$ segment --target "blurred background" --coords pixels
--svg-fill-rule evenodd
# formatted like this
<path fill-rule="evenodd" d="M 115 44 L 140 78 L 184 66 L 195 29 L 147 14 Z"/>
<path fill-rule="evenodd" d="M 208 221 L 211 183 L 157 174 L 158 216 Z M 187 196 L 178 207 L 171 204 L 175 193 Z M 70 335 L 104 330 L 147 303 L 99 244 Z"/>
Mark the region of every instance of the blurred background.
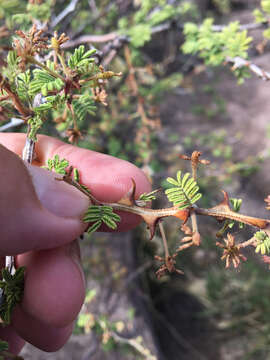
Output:
<path fill-rule="evenodd" d="M 167 176 L 174 176 L 177 170 L 191 171 L 185 161 L 179 159 L 179 154 L 191 155 L 193 150 L 203 151 L 203 158 L 211 160 L 211 165 L 199 169 L 198 183 L 203 196 L 200 201 L 201 207 L 212 207 L 222 199 L 221 189 L 226 190 L 231 197 L 244 199 L 241 212 L 255 216 L 268 217 L 263 200 L 270 192 L 269 158 L 270 154 L 269 83 L 253 76 L 240 86 L 227 65 L 214 68 L 208 67 L 196 56 L 183 54 L 181 47 L 184 41 L 183 26 L 188 20 L 200 24 L 206 17 L 213 17 L 216 24 L 225 24 L 237 20 L 242 24 L 254 23 L 253 12 L 262 2 L 254 0 L 197 0 L 192 1 L 162 0 L 98 0 L 44 1 L 0 0 L 0 23 L 8 28 L 29 28 L 29 14 L 42 24 L 48 22 L 48 35 L 56 29 L 69 35 L 70 41 L 65 45 L 68 52 L 81 44 L 98 50 L 96 60 L 108 70 L 122 72 L 123 76 L 110 82 L 107 87 L 108 97 L 98 108 L 96 116 L 87 115 L 80 125 L 83 137 L 78 146 L 106 153 L 133 162 L 147 174 L 155 189 L 163 185 Z M 77 321 L 70 341 L 58 353 L 46 354 L 27 344 L 22 353 L 25 359 L 140 360 L 207 360 L 270 359 L 270 283 L 269 270 L 250 252 L 245 252 L 249 260 L 236 270 L 227 270 L 220 259 L 221 253 L 215 246 L 215 235 L 219 227 L 214 219 L 199 218 L 200 232 L 203 238 L 201 247 L 187 250 L 178 257 L 177 264 L 184 272 L 184 276 L 172 275 L 157 280 L 155 275 L 158 265 L 152 256 L 157 253 L 162 256 L 161 240 L 157 234 L 150 243 L 143 224 L 132 232 L 117 234 L 97 233 L 81 240 L 83 264 L 87 280 L 86 300 Z M 269 44 L 263 40 L 261 28 L 252 31 L 253 42 L 249 54 L 254 62 L 265 70 L 269 70 Z M 65 139 L 66 124 L 57 116 L 41 132 Z M 164 224 L 170 245 L 173 251 L 180 239 L 179 222 L 170 220 Z M 9 46 L 8 40 L 3 37 L 0 41 L 0 63 Z M 153 204 L 158 208 L 166 205 L 165 199 L 160 199 Z M 243 240 L 249 239 L 251 234 L 248 229 L 240 235 Z M 25 132 L 23 126 L 11 130 Z M 0 113 L 3 125 L 7 119 Z"/>

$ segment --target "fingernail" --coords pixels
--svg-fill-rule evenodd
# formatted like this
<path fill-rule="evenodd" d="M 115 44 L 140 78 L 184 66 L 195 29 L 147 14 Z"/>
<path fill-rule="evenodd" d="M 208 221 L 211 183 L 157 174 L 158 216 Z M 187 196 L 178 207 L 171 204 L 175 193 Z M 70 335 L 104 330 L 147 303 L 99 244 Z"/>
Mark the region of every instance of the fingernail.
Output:
<path fill-rule="evenodd" d="M 81 217 L 85 212 L 89 206 L 89 199 L 82 193 L 79 190 L 63 181 L 57 181 L 56 178 L 61 179 L 61 175 L 49 171 L 26 163 L 25 164 L 29 172 L 38 198 L 43 206 L 48 210 L 58 216 L 65 217 Z"/>

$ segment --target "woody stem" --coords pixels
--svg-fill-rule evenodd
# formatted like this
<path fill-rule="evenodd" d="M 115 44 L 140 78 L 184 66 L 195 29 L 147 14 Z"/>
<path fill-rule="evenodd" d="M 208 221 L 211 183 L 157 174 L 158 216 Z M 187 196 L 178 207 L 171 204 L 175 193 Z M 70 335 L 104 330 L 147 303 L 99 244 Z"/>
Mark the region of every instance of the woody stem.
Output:
<path fill-rule="evenodd" d="M 167 241 L 164 229 L 162 222 L 159 222 L 159 228 L 163 243 L 165 254 L 165 259 L 168 259 L 169 255 L 170 257 L 169 253 Z"/>

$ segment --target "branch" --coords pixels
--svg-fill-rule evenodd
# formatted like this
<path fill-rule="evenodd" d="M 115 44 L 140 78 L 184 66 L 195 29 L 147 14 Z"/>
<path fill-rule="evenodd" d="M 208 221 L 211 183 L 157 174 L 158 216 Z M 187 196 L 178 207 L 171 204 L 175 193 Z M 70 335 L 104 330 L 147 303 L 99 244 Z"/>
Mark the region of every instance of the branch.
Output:
<path fill-rule="evenodd" d="M 269 219 L 258 218 L 245 215 L 231 210 L 230 207 L 229 198 L 228 194 L 224 191 L 223 192 L 224 198 L 222 202 L 214 207 L 208 209 L 200 208 L 196 207 L 198 206 L 193 205 L 193 210 L 196 214 L 200 215 L 204 215 L 214 217 L 219 220 L 229 219 L 235 221 L 259 228 L 265 230 L 269 231 L 270 223 Z"/>
<path fill-rule="evenodd" d="M 18 126 L 22 124 L 24 124 L 24 120 L 17 118 L 11 118 L 10 122 L 0 127 L 0 132 L 2 132 L 11 128 Z"/>
<path fill-rule="evenodd" d="M 149 350 L 142 345 L 139 339 L 141 338 L 134 338 L 128 339 L 121 336 L 115 332 L 111 331 L 110 334 L 114 339 L 115 341 L 120 343 L 127 344 L 132 347 L 142 355 L 147 360 L 157 360 L 156 356 L 152 355 Z"/>
<path fill-rule="evenodd" d="M 77 38 L 78 39 L 71 40 L 62 45 L 62 48 L 68 48 L 77 46 L 84 43 L 104 43 L 109 42 L 121 37 L 116 31 L 114 32 L 102 35 L 83 35 Z M 176 24 L 172 22 L 166 22 L 156 26 L 151 29 L 151 35 L 156 34 L 165 31 L 169 30 L 174 27 L 179 30 L 183 30 L 183 24 Z M 246 30 L 250 31 L 258 29 L 265 28 L 267 24 L 263 23 L 248 23 L 246 24 L 239 25 L 239 30 Z M 213 25 L 212 28 L 213 31 L 218 32 L 222 31 L 227 25 Z M 130 41 L 128 37 L 125 37 L 127 42 Z"/>
<path fill-rule="evenodd" d="M 74 11 L 75 11 L 77 4 L 79 0 L 71 0 L 70 4 L 57 16 L 55 18 L 52 22 L 51 25 L 52 28 L 54 28 L 68 15 Z"/>
<path fill-rule="evenodd" d="M 255 64 L 251 62 L 240 57 L 230 58 L 232 57 L 227 57 L 226 60 L 229 63 L 233 65 L 233 70 L 235 70 L 239 68 L 246 67 L 251 71 L 257 76 L 265 81 L 266 81 L 270 80 L 270 72 L 265 71 Z"/>
<path fill-rule="evenodd" d="M 245 30 L 250 31 L 259 29 L 267 27 L 268 23 L 249 23 L 245 24 L 239 25 L 239 30 L 243 31 Z M 216 32 L 220 32 L 223 31 L 224 27 L 225 29 L 227 25 L 213 25 L 212 28 L 212 30 Z"/>
<path fill-rule="evenodd" d="M 70 40 L 68 41 L 61 46 L 61 49 L 74 47 L 84 43 L 104 43 L 109 42 L 115 40 L 118 36 L 119 35 L 115 32 L 111 32 L 113 33 L 110 33 L 102 35 L 83 35 L 77 38 L 78 39 Z"/>

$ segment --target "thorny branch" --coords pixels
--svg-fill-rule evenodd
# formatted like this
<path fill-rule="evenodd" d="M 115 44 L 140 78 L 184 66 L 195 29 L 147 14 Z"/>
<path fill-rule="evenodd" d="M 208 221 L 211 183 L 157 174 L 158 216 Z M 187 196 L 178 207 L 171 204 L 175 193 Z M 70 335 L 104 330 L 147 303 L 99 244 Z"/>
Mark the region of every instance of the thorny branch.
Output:
<path fill-rule="evenodd" d="M 220 222 L 227 219 L 246 224 L 263 230 L 266 236 L 270 237 L 270 220 L 266 219 L 248 216 L 231 210 L 228 194 L 223 190 L 224 199 L 217 205 L 211 208 L 200 208 L 195 205 L 190 206 L 185 209 L 181 209 L 177 206 L 159 209 L 153 209 L 142 206 L 138 206 L 135 197 L 136 183 L 131 179 L 132 185 L 129 191 L 117 203 L 109 203 L 100 201 L 81 186 L 78 182 L 74 181 L 72 176 L 73 168 L 70 167 L 68 173 L 61 178 L 57 178 L 57 180 L 64 181 L 75 187 L 86 195 L 90 200 L 92 205 L 107 206 L 111 207 L 115 211 L 120 211 L 132 213 L 141 217 L 147 225 L 150 231 L 150 240 L 155 235 L 157 224 L 159 227 L 164 247 L 164 258 L 157 256 L 154 258 L 163 263 L 156 274 L 160 277 L 167 273 L 175 272 L 181 274 L 183 272 L 175 267 L 175 259 L 179 252 L 191 246 L 200 246 L 200 235 L 197 224 L 196 215 L 202 215 L 216 218 Z M 171 216 L 175 217 L 182 221 L 182 230 L 188 236 L 181 240 L 186 244 L 180 246 L 174 254 L 170 255 L 164 230 L 161 220 Z M 240 253 L 240 249 L 251 245 L 256 246 L 257 242 L 255 237 L 240 244 L 236 244 L 233 235 L 229 234 L 224 244 L 217 242 L 216 245 L 224 249 L 224 253 L 222 259 L 226 259 L 226 267 L 233 263 L 234 267 L 238 266 L 241 260 L 244 261 L 245 257 Z M 191 219 L 192 231 L 186 224 L 189 218 Z"/>

